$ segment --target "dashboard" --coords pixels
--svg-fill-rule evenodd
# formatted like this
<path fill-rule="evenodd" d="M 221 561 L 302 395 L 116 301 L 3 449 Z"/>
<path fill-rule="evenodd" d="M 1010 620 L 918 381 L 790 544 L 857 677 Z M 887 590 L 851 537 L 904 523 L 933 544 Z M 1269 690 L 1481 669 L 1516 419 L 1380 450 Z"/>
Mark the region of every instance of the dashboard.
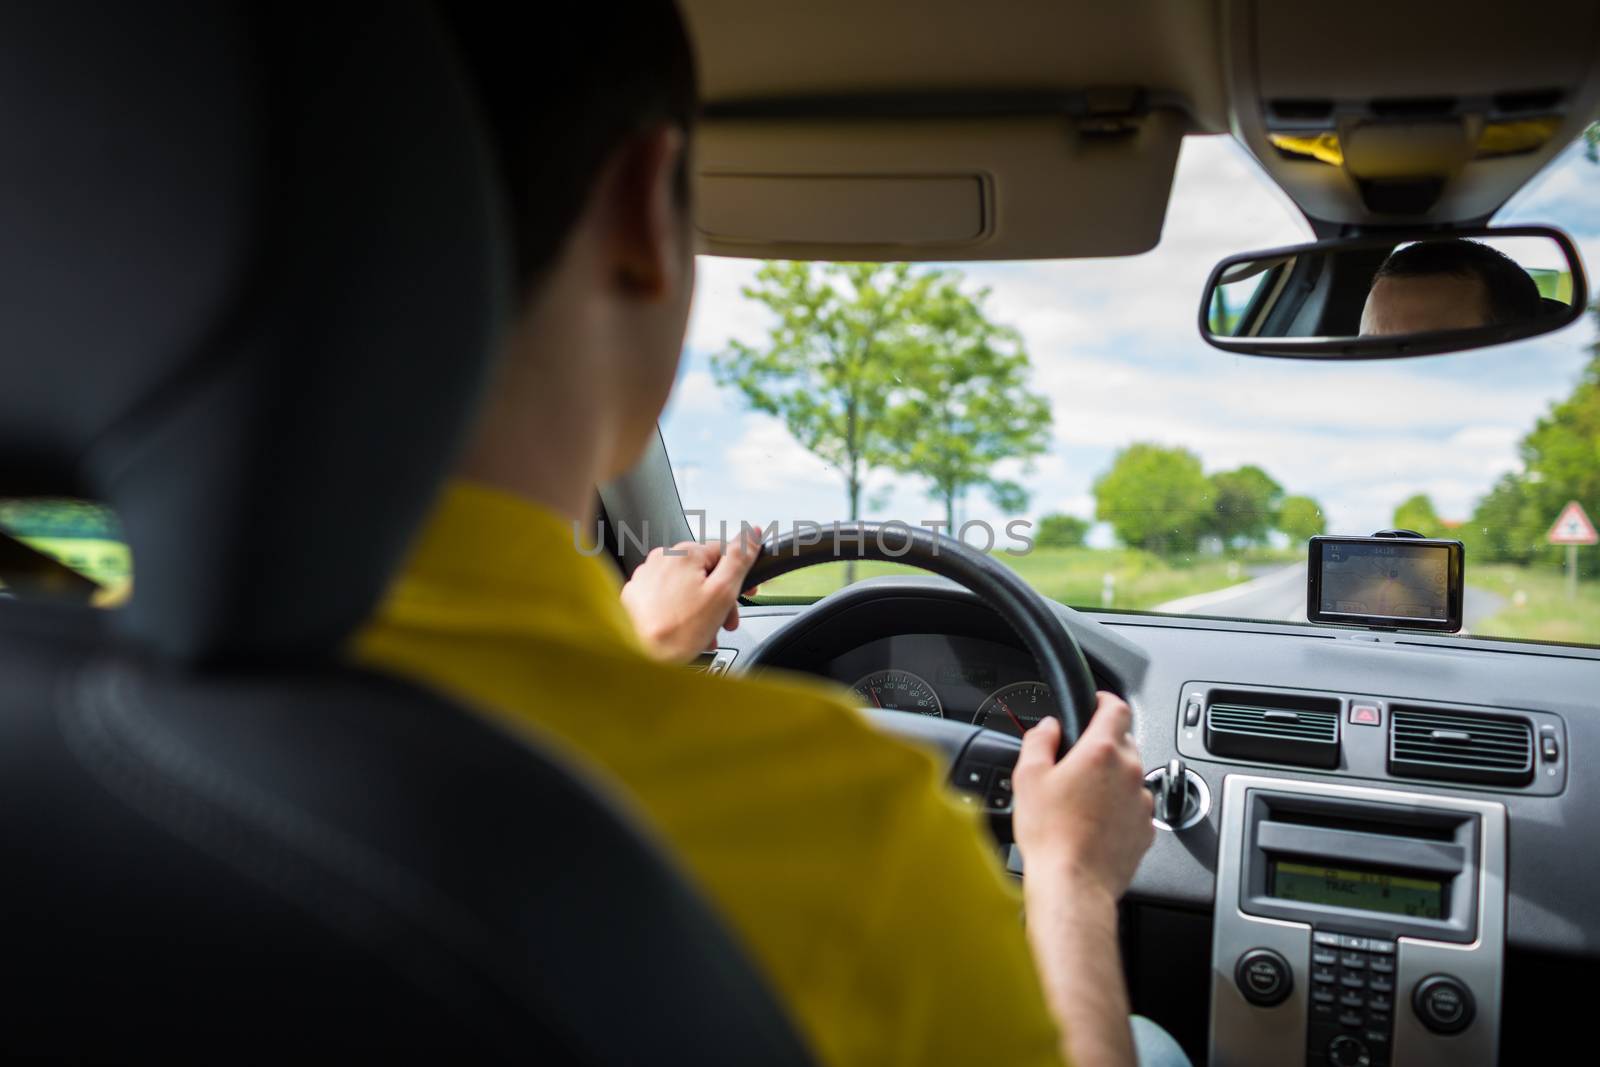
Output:
<path fill-rule="evenodd" d="M 1600 748 L 1600 650 L 1334 627 L 1077 610 L 1058 610 L 1103 688 L 1116 691 L 1135 709 L 1134 737 L 1152 775 L 1178 758 L 1206 803 L 1175 831 L 1162 825 L 1129 890 L 1130 928 L 1152 924 L 1144 967 L 1137 932 L 1125 949 L 1137 1010 L 1142 982 L 1153 983 L 1147 1010 L 1215 1063 L 1318 1063 L 1364 1048 L 1368 1064 L 1448 1062 L 1454 1067 L 1507 1060 L 1507 1040 L 1561 1014 L 1562 990 L 1600 957 L 1600 850 L 1573 845 L 1600 822 L 1600 775 L 1584 773 L 1584 757 Z M 1000 618 L 962 589 L 932 579 L 873 579 L 811 606 L 746 607 L 739 631 L 723 635 L 736 672 L 761 648 L 767 666 L 800 671 L 856 689 L 862 705 L 903 703 L 914 713 L 1015 732 L 981 712 L 1010 687 L 1036 685 L 1033 661 Z M 1175 990 L 1172 974 L 1204 973 L 1207 988 Z"/>

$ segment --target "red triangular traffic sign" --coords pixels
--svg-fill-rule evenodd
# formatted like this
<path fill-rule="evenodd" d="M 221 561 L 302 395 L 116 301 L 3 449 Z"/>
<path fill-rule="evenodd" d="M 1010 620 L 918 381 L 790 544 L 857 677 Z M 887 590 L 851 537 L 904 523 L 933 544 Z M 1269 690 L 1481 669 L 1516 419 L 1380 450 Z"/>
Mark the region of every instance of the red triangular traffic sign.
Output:
<path fill-rule="evenodd" d="M 1548 542 L 1554 545 L 1592 545 L 1600 542 L 1600 534 L 1578 501 L 1572 501 L 1567 504 L 1547 535 Z"/>

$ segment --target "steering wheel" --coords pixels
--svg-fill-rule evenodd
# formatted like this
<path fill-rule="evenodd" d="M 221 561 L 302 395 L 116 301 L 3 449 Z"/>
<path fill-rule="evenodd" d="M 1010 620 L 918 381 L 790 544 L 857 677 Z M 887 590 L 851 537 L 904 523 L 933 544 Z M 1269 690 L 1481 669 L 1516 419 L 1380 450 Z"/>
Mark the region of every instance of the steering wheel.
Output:
<path fill-rule="evenodd" d="M 902 523 L 859 523 L 806 532 L 792 531 L 765 545 L 745 580 L 748 587 L 758 585 L 801 568 L 844 559 L 878 560 L 903 564 L 948 578 L 970 591 L 1013 629 L 1034 659 L 1052 698 L 1048 709 L 1062 725 L 1062 754 L 1076 740 L 1097 704 L 1094 678 L 1079 646 L 1046 601 L 1008 567 L 952 538 Z M 756 667 L 770 660 L 774 645 L 770 640 L 756 649 L 749 666 Z M 921 719 L 925 717 L 892 712 L 875 717 L 882 724 L 892 724 L 894 719 Z M 889 725 L 893 733 L 930 735 L 936 731 Z M 972 747 L 971 727 L 961 745 Z M 975 731 L 995 738 L 994 731 Z"/>

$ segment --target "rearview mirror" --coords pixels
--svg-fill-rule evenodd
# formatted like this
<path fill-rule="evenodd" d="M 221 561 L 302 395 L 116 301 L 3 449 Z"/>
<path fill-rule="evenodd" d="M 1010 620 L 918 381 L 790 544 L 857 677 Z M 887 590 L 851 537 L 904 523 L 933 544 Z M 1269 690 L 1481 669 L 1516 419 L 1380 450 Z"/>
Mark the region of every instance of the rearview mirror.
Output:
<path fill-rule="evenodd" d="M 1396 358 L 1465 350 L 1527 338 L 1565 327 L 1583 314 L 1588 298 L 1585 275 L 1577 251 L 1565 232 L 1544 225 L 1438 231 L 1389 231 L 1386 235 L 1332 240 L 1238 255 L 1224 260 L 1211 272 L 1200 310 L 1200 329 L 1207 342 L 1226 351 L 1279 357 L 1337 359 Z"/>

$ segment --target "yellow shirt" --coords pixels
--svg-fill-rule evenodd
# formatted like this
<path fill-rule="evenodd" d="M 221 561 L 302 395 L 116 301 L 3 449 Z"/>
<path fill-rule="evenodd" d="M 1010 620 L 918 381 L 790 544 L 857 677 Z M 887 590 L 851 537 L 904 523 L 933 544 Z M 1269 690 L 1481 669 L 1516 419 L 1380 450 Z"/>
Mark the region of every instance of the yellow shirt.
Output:
<path fill-rule="evenodd" d="M 1057 1032 L 1046 1008 L 1020 924 L 1019 902 L 974 817 L 946 797 L 931 758 L 876 733 L 836 691 L 794 679 L 709 677 L 647 659 L 619 602 L 619 580 L 606 562 L 578 554 L 571 524 L 514 497 L 482 487 L 458 483 L 447 490 L 386 602 L 354 644 L 358 660 L 445 692 L 508 728 L 557 745 L 610 772 L 745 942 L 821 1060 L 832 1065 L 1059 1064 Z"/>

